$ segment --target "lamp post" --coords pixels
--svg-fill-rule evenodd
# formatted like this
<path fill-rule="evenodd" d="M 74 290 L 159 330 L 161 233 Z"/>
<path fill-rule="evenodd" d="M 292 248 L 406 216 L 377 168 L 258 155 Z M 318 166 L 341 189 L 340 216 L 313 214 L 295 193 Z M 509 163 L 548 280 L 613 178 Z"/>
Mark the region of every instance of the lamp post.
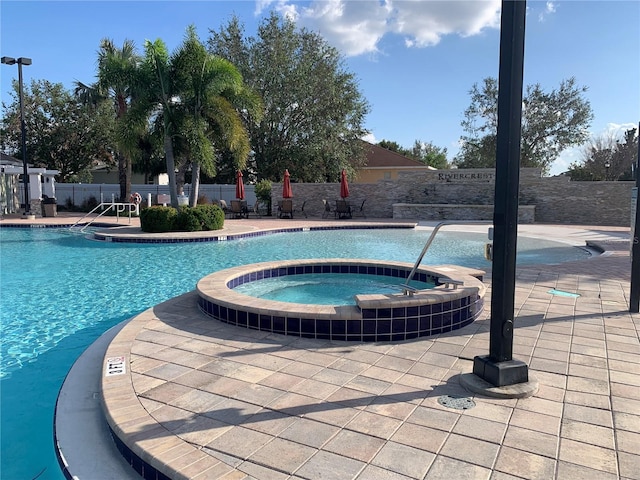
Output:
<path fill-rule="evenodd" d="M 609 161 L 608 160 L 604 163 L 605 169 L 605 181 L 608 181 L 609 179 L 609 169 L 611 165 Z"/>
<path fill-rule="evenodd" d="M 20 57 L 16 59 L 11 57 L 4 56 L 0 59 L 2 64 L 13 65 L 17 63 L 18 67 L 19 97 L 21 125 L 21 137 L 23 161 L 23 173 L 24 195 L 25 210 L 24 213 L 25 216 L 30 215 L 30 210 L 28 186 L 29 183 L 26 144 L 26 133 L 24 115 L 23 87 L 22 66 L 25 65 L 31 65 L 32 61 L 30 58 Z"/>

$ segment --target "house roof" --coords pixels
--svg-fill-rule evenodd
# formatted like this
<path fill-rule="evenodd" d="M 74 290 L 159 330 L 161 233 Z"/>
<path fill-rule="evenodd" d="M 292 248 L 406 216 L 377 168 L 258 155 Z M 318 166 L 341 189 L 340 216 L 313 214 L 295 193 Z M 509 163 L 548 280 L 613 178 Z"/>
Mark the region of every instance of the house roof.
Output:
<path fill-rule="evenodd" d="M 9 155 L 0 152 L 0 163 L 4 165 L 21 166 L 23 166 L 23 161 Z"/>
<path fill-rule="evenodd" d="M 401 167 L 426 168 L 430 168 L 426 165 L 416 160 L 404 156 L 400 154 L 371 143 L 365 142 L 366 156 L 366 163 L 362 168 L 390 168 Z"/>

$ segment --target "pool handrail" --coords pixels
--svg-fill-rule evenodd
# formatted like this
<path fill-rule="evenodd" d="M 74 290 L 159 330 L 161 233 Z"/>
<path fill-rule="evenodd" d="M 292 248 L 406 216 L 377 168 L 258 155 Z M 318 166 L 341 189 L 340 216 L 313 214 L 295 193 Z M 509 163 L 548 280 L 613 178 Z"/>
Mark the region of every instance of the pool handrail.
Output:
<path fill-rule="evenodd" d="M 120 213 L 124 212 L 127 206 L 128 208 L 129 223 L 131 223 L 131 213 L 138 210 L 138 205 L 134 203 L 102 202 L 72 225 L 69 229 L 71 231 L 80 224 L 83 220 L 91 215 L 100 208 L 104 209 L 97 217 L 93 218 L 87 223 L 82 225 L 79 231 L 83 233 L 90 225 L 112 209 L 116 212 L 117 221 L 119 222 Z"/>
<path fill-rule="evenodd" d="M 427 252 L 437 233 L 443 226 L 450 225 L 479 224 L 492 224 L 493 221 L 444 221 L 437 223 L 433 230 L 421 252 L 404 284 L 401 286 L 405 295 L 411 295 L 415 292 L 415 288 L 410 286 L 409 284 Z"/>

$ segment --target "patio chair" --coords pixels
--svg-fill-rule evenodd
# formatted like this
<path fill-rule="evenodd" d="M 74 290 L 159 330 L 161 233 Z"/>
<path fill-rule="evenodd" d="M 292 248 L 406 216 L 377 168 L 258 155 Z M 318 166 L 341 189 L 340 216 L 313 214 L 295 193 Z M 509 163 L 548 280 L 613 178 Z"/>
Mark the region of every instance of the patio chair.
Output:
<path fill-rule="evenodd" d="M 352 214 L 350 205 L 347 201 L 343 200 L 336 200 L 336 204 L 335 217 L 341 219 L 352 218 Z"/>
<path fill-rule="evenodd" d="M 355 208 L 352 212 L 353 215 L 361 216 L 365 218 L 366 218 L 365 212 L 364 211 L 364 207 L 366 200 L 366 199 L 362 201 L 359 208 Z"/>
<path fill-rule="evenodd" d="M 297 208 L 294 210 L 297 212 L 299 212 L 304 215 L 305 218 L 308 218 L 308 216 L 304 210 L 305 206 L 307 202 L 305 199 L 302 204 L 300 208 L 299 209 Z"/>
<path fill-rule="evenodd" d="M 234 218 L 248 218 L 248 209 L 246 201 L 236 200 L 231 200 L 231 213 Z"/>
<path fill-rule="evenodd" d="M 278 210 L 278 217 L 281 218 L 287 217 L 293 219 L 293 201 L 290 199 L 284 199 L 279 203 Z"/>
<path fill-rule="evenodd" d="M 333 213 L 334 213 L 332 209 L 331 208 L 330 203 L 325 199 L 322 200 L 324 207 L 324 209 L 322 214 L 322 218 L 326 218 Z"/>
<path fill-rule="evenodd" d="M 221 200 L 218 201 L 219 206 L 223 211 L 225 215 L 225 219 L 231 213 L 226 201 L 221 199 Z"/>
<path fill-rule="evenodd" d="M 262 216 L 260 212 L 260 204 L 257 200 L 255 203 L 248 213 L 248 214 L 252 214 L 259 218 L 263 217 Z"/>

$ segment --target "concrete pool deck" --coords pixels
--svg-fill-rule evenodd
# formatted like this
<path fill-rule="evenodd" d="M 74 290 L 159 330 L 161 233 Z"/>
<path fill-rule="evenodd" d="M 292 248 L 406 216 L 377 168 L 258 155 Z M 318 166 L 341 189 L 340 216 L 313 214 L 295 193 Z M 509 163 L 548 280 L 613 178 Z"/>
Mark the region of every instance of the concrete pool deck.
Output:
<path fill-rule="evenodd" d="M 472 357 L 488 353 L 490 292 L 481 319 L 460 330 L 423 339 L 398 342 L 359 344 L 298 339 L 231 327 L 208 318 L 198 310 L 194 292 L 153 307 L 128 321 L 106 347 L 106 358 L 126 357 L 126 374 L 104 377 L 99 364 L 93 375 L 103 377 L 106 413 L 148 464 L 165 468 L 169 478 L 226 479 L 434 479 L 468 478 L 489 479 L 640 479 L 640 315 L 628 313 L 630 268 L 628 228 L 545 225 L 520 225 L 519 234 L 583 245 L 588 241 L 605 249 L 605 254 L 584 261 L 522 267 L 517 270 L 514 358 L 526 361 L 541 387 L 531 398 L 503 400 L 476 396 L 461 388 L 458 377 L 471 371 Z M 263 219 L 226 220 L 228 232 L 318 224 L 322 221 Z M 83 475 L 68 455 L 70 473 L 81 478 L 121 478 Z M 473 408 L 462 410 L 443 406 L 442 398 L 460 402 Z M 581 295 L 577 297 L 552 294 L 551 290 Z M 73 417 L 58 416 L 57 422 L 74 422 Z M 346 221 L 327 220 L 328 225 L 345 225 Z M 463 228 L 486 232 L 486 225 Z"/>

